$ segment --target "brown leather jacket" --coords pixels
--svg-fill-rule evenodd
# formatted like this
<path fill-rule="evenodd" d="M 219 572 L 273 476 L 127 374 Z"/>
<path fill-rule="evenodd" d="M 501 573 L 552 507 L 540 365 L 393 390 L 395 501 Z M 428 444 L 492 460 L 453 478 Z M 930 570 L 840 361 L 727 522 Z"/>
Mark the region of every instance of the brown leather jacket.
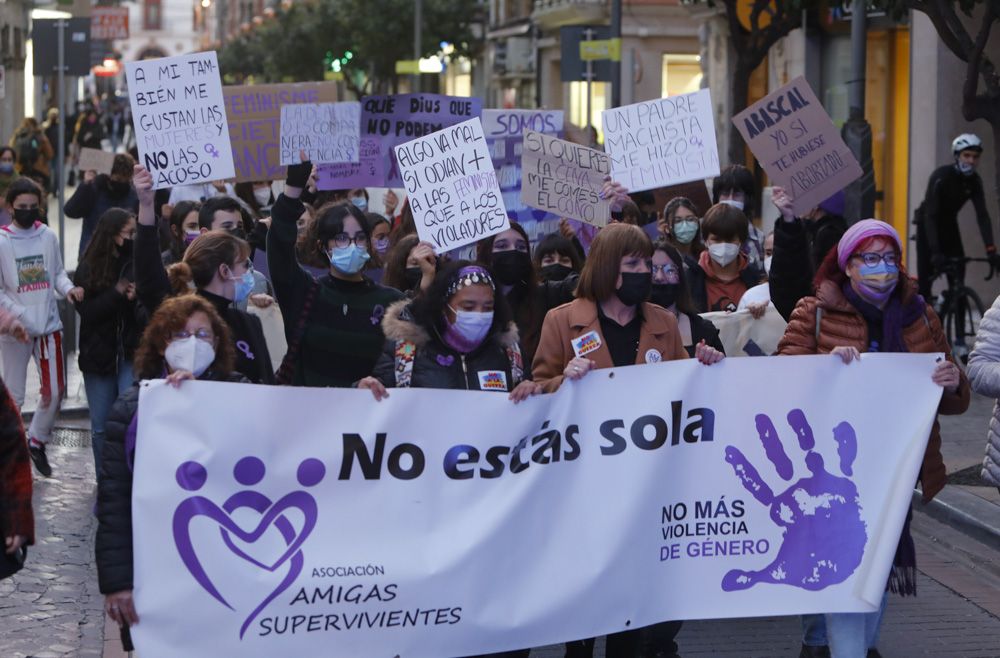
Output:
<path fill-rule="evenodd" d="M 825 280 L 814 297 L 806 297 L 799 301 L 792 314 L 785 333 L 778 346 L 777 355 L 805 355 L 830 353 L 836 346 L 853 346 L 863 353 L 868 347 L 868 332 L 866 320 L 850 303 L 836 284 Z M 904 328 L 903 337 L 909 351 L 915 353 L 944 352 L 949 360 L 954 361 L 939 320 L 933 309 L 928 306 L 923 318 Z M 942 456 L 939 423 L 935 420 L 924 456 L 920 474 L 924 503 L 929 502 L 946 485 L 946 471 Z M 970 402 L 970 384 L 963 371 L 958 391 L 952 394 L 945 391 L 938 408 L 938 414 L 955 415 L 966 412 Z M 905 279 L 903 295 L 904 303 L 916 295 L 916 285 L 911 280 Z M 816 328 L 818 315 L 820 320 L 819 332 Z"/>
<path fill-rule="evenodd" d="M 610 352 L 602 335 L 596 302 L 584 299 L 577 299 L 547 312 L 544 320 L 538 345 L 532 365 L 533 379 L 544 387 L 545 392 L 554 392 L 562 384 L 564 367 L 575 357 L 572 340 L 593 331 L 601 337 L 601 347 L 584 355 L 593 361 L 597 369 L 614 367 Z M 642 321 L 636 359 L 636 364 L 689 358 L 680 338 L 676 319 L 672 313 L 658 306 L 648 303 L 642 303 Z"/>

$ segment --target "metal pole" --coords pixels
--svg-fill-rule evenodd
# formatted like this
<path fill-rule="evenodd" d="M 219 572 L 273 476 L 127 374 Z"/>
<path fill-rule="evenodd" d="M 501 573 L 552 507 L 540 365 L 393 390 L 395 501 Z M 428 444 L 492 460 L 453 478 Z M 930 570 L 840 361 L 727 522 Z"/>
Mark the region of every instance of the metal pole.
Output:
<path fill-rule="evenodd" d="M 611 108 L 619 107 L 621 103 L 621 61 L 615 61 L 610 61 L 611 69 Z M 610 33 L 610 39 L 621 39 L 621 32 L 622 4 L 621 0 L 611 0 Z"/>
<path fill-rule="evenodd" d="M 65 114 L 64 107 L 65 85 L 65 30 L 68 22 L 64 19 L 58 19 L 57 24 L 57 67 L 57 106 L 59 119 L 57 165 L 57 170 L 54 182 L 57 188 L 58 220 L 59 220 L 58 229 L 60 252 L 63 261 L 65 264 L 65 217 L 64 213 L 65 191 L 63 182 L 65 165 Z"/>
<path fill-rule="evenodd" d="M 864 116 L 865 104 L 865 87 L 867 43 L 867 4 L 865 0 L 853 0 L 851 21 L 852 59 L 851 65 L 852 77 L 848 84 L 849 116 L 842 129 L 842 135 L 846 144 L 854 155 L 863 170 L 862 177 L 848 185 L 845 191 L 845 218 L 849 224 L 874 216 L 876 195 L 872 150 L 872 130 Z"/>
<path fill-rule="evenodd" d="M 415 0 L 414 19 L 414 58 L 418 65 L 421 58 L 422 50 L 422 0 Z M 420 84 L 421 76 L 419 71 L 412 76 L 412 90 L 415 94 L 420 91 Z"/>
<path fill-rule="evenodd" d="M 592 94 L 593 70 L 593 61 L 589 59 L 586 62 L 586 76 L 587 80 L 586 87 L 586 121 L 588 146 L 592 148 L 596 146 L 596 140 L 593 139 L 592 116 Z M 593 40 L 593 30 L 589 29 L 584 30 L 585 41 L 589 42 Z"/>

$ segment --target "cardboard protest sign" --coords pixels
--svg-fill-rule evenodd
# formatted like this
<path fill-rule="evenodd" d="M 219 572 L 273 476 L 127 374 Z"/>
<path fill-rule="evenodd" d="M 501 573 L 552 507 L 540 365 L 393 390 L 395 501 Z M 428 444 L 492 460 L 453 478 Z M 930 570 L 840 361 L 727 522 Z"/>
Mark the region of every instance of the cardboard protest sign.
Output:
<path fill-rule="evenodd" d="M 154 189 L 233 178 L 235 173 L 216 52 L 211 51 L 165 58 L 126 63 L 126 72 L 140 161 L 153 175 Z"/>
<path fill-rule="evenodd" d="M 749 147 L 768 175 L 772 184 L 783 187 L 793 200 L 793 209 L 796 214 L 803 214 L 863 175 L 863 171 L 803 76 L 798 78 L 752 105 L 732 119 Z"/>
<path fill-rule="evenodd" d="M 360 159 L 359 163 L 318 166 L 318 186 L 320 190 L 368 187 L 403 187 L 400 172 L 393 154 L 393 147 L 482 115 L 482 102 L 479 98 L 455 97 L 433 94 L 403 94 L 384 96 L 369 96 L 364 99 L 362 105 Z"/>
<path fill-rule="evenodd" d="M 642 102 L 602 112 L 605 151 L 612 157 L 612 177 L 633 192 L 668 186 L 688 181 L 713 177 L 719 174 L 720 170 L 711 99 L 708 88 L 693 93 Z"/>
<path fill-rule="evenodd" d="M 436 253 L 442 253 L 509 229 L 509 222 L 480 121 L 475 118 L 395 147 L 395 152 L 420 238 L 433 244 Z"/>
<path fill-rule="evenodd" d="M 578 220 L 598 226 L 606 225 L 610 215 L 610 201 L 599 196 L 605 178 L 610 172 L 611 165 L 609 156 L 602 152 L 532 131 L 524 135 L 522 156 L 524 177 L 521 193 L 522 201 L 528 205 L 560 216 Z"/>
<path fill-rule="evenodd" d="M 562 110 L 484 109 L 482 116 L 483 127 L 509 218 L 525 223 L 559 219 L 557 215 L 526 205 L 522 200 L 521 194 L 522 178 L 522 145 L 524 135 L 528 130 L 562 138 L 564 130 L 564 114 Z"/>
<path fill-rule="evenodd" d="M 227 86 L 223 89 L 237 182 L 275 180 L 285 177 L 285 167 L 280 164 L 280 108 L 288 104 L 333 102 L 337 100 L 336 83 L 318 82 L 241 86 Z"/>
<path fill-rule="evenodd" d="M 281 156 L 280 161 L 281 165 L 297 164 L 301 163 L 300 152 L 305 152 L 308 160 L 317 164 L 324 163 L 359 162 L 360 123 L 361 105 L 358 101 L 351 102 L 327 103 L 289 104 L 281 106 Z"/>
<path fill-rule="evenodd" d="M 80 152 L 78 163 L 78 167 L 80 171 L 94 171 L 99 174 L 105 174 L 110 175 L 115 157 L 114 153 L 92 148 L 82 148 Z"/>

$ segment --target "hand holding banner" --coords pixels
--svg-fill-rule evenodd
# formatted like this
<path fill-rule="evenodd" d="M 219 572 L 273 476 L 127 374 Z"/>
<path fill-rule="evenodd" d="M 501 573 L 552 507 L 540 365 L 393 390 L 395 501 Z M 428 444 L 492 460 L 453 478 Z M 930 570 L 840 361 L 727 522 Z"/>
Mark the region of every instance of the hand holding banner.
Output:
<path fill-rule="evenodd" d="M 439 254 L 501 232 L 510 227 L 480 121 L 476 118 L 394 147 L 420 238 L 434 245 L 435 252 Z"/>
<path fill-rule="evenodd" d="M 782 187 L 793 198 L 793 209 L 796 215 L 804 214 L 861 176 L 863 171 L 803 76 L 798 78 L 752 105 L 732 119 L 737 128 L 774 185 Z"/>
<path fill-rule="evenodd" d="M 126 73 L 133 111 L 140 161 L 154 177 L 154 189 L 234 178 L 235 173 L 216 51 L 212 51 L 172 57 L 126 63 Z"/>

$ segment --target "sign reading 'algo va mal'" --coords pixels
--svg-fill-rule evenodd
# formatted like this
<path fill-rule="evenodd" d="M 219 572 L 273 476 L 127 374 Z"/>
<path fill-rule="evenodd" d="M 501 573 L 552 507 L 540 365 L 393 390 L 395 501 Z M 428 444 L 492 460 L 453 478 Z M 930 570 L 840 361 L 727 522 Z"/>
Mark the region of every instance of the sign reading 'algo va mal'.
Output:
<path fill-rule="evenodd" d="M 185 382 L 178 390 L 159 382 L 146 383 L 141 393 L 133 497 L 135 599 L 141 622 L 131 630 L 141 656 L 406 656 L 414 658 L 481 654 L 590 637 L 667 620 L 875 610 L 881 600 L 940 395 L 932 380 L 934 354 L 871 355 L 848 367 L 832 356 L 730 359 L 710 368 L 688 361 L 603 370 L 514 407 L 505 394 L 401 388 L 379 403 L 366 391 Z M 747 386 L 766 376 L 771 386 Z M 317 415 L 316 409 L 351 411 Z M 196 403 L 211 397 L 212 409 Z"/>

